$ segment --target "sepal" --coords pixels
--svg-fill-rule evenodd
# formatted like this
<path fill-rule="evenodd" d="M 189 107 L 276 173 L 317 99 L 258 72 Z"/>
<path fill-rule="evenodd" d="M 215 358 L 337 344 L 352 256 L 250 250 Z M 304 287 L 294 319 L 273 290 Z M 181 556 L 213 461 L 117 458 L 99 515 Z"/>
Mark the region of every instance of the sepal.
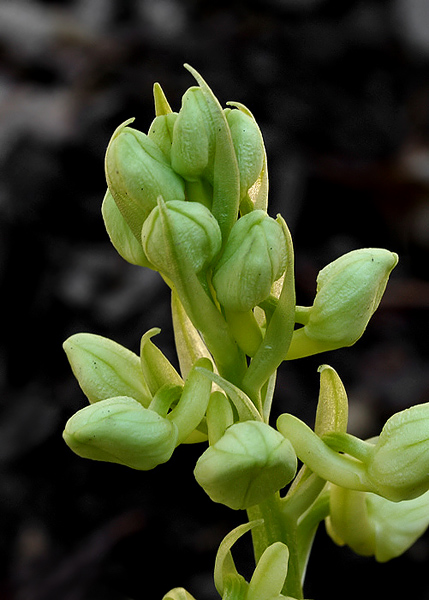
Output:
<path fill-rule="evenodd" d="M 380 562 L 385 562 L 401 555 L 412 546 L 425 531 L 429 524 L 429 491 L 414 499 L 398 502 L 393 502 L 376 494 L 347 490 L 330 485 L 330 516 L 326 519 L 327 531 L 334 542 L 340 545 L 346 544 L 358 554 L 368 556 L 372 555 Z"/>
<path fill-rule="evenodd" d="M 64 342 L 63 347 L 65 351 L 73 372 L 81 388 L 91 403 L 97 402 L 116 396 L 130 396 L 146 407 L 151 403 L 152 395 L 146 381 L 140 365 L 139 357 L 135 354 L 121 345 L 107 338 L 98 335 L 87 333 L 79 333 L 71 336 Z"/>

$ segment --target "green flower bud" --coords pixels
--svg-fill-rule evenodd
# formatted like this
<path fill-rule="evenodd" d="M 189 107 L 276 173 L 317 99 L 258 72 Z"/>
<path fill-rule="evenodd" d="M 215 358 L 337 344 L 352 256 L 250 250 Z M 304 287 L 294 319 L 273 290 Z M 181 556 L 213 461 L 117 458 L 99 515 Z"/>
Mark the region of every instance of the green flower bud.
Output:
<path fill-rule="evenodd" d="M 162 151 L 155 142 L 143 133 L 127 126 L 130 121 L 126 121 L 114 132 L 107 149 L 105 163 L 106 176 L 109 189 L 118 207 L 136 238 L 140 241 L 141 231 L 143 223 L 151 211 L 156 205 L 158 196 L 162 196 L 166 200 L 185 200 L 184 187 L 184 182 L 171 168 Z"/>
<path fill-rule="evenodd" d="M 172 201 L 166 203 L 172 231 L 169 231 L 161 216 L 159 206 L 153 210 L 144 224 L 142 232 L 142 240 L 143 248 L 151 263 L 164 274 L 174 279 L 176 267 L 171 258 L 169 249 L 171 245 L 180 246 L 181 257 L 190 263 L 194 272 L 199 273 L 207 268 L 214 260 L 221 248 L 221 233 L 217 222 L 209 210 L 201 204 L 182 201 Z"/>
<path fill-rule="evenodd" d="M 218 300 L 225 309 L 240 312 L 249 311 L 270 296 L 272 284 L 281 277 L 285 270 L 287 257 L 286 242 L 281 225 L 261 210 L 255 210 L 240 218 L 234 225 L 232 229 L 223 253 L 215 267 L 213 278 L 213 285 L 216 291 Z"/>
<path fill-rule="evenodd" d="M 259 177 L 263 168 L 265 152 L 262 137 L 258 126 L 253 118 L 241 110 L 236 109 L 230 110 L 226 109 L 226 116 L 231 132 L 232 139 L 237 158 L 240 177 L 240 195 L 242 199 L 249 189 Z"/>
<path fill-rule="evenodd" d="M 367 465 L 367 475 L 379 494 L 390 500 L 396 501 L 412 499 L 426 492 L 429 488 L 429 403 L 417 405 L 393 415 L 386 423 L 381 432 Z"/>
<path fill-rule="evenodd" d="M 172 146 L 173 132 L 174 125 L 178 115 L 175 111 L 170 113 L 156 116 L 151 125 L 148 132 L 148 136 L 161 150 L 168 161 L 170 161 L 171 147 Z"/>
<path fill-rule="evenodd" d="M 130 396 L 146 407 L 150 404 L 152 397 L 143 375 L 138 356 L 119 344 L 107 338 L 98 335 L 87 333 L 79 333 L 71 336 L 64 342 L 63 346 L 75 376 L 81 388 L 92 404 L 116 396 Z"/>
<path fill-rule="evenodd" d="M 64 439 L 69 447 L 79 456 L 90 459 L 116 463 L 140 470 L 148 470 L 168 461 L 172 454 L 176 445 L 177 435 L 177 428 L 173 422 L 144 407 L 134 399 L 123 396 L 101 401 L 90 405 L 80 410 L 68 420 L 63 435 Z"/>
<path fill-rule="evenodd" d="M 335 542 L 340 545 L 346 544 L 358 554 L 366 556 L 374 555 L 378 562 L 385 562 L 399 556 L 409 549 L 428 527 L 429 523 L 429 491 L 412 500 L 397 502 L 392 502 L 376 494 L 348 490 L 330 485 L 330 515 L 326 522 L 328 533 Z"/>
<path fill-rule="evenodd" d="M 299 322 L 305 325 L 294 332 L 287 359 L 293 359 L 343 347 L 352 345 L 362 336 L 371 317 L 379 305 L 391 272 L 398 262 L 398 255 L 387 250 L 375 248 L 353 250 L 328 265 L 320 271 L 317 280 L 317 290 L 313 306 L 308 309 L 300 309 L 297 314 Z"/>
<path fill-rule="evenodd" d="M 216 265 L 213 277 L 213 284 L 219 301 L 225 309 L 240 312 L 244 312 L 250 310 L 269 296 L 274 282 L 281 277 L 285 270 L 287 254 L 285 239 L 281 225 L 261 210 L 254 210 L 237 221 L 232 229 L 223 253 Z"/>
<path fill-rule="evenodd" d="M 171 164 L 174 171 L 189 181 L 195 181 L 205 175 L 212 173 L 213 169 L 215 142 L 215 135 L 213 121 L 203 92 L 200 87 L 193 86 L 186 91 L 182 99 L 182 106 L 174 125 L 171 152 Z"/>
<path fill-rule="evenodd" d="M 213 501 L 222 503 L 233 509 L 245 509 L 259 503 L 288 484 L 295 475 L 297 464 L 296 455 L 290 443 L 275 430 L 265 423 L 256 421 L 246 421 L 233 424 L 216 443 L 208 448 L 198 460 L 194 472 L 196 479 Z"/>

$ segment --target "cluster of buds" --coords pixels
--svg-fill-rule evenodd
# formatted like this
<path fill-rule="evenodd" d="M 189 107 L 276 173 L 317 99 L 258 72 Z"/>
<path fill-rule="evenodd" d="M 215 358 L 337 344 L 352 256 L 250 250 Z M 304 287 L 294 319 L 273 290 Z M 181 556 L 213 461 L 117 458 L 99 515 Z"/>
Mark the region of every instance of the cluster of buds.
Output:
<path fill-rule="evenodd" d="M 194 477 L 211 499 L 236 510 L 253 510 L 273 498 L 282 505 L 282 518 L 305 513 L 300 526 L 325 519 L 329 533 L 335 541 L 383 561 L 404 552 L 428 525 L 429 481 L 429 403 L 413 407 L 389 418 L 378 439 L 365 442 L 347 433 L 347 395 L 336 372 L 323 365 L 315 431 L 291 414 L 280 415 L 276 428 L 268 425 L 277 369 L 281 363 L 354 344 L 361 337 L 380 302 L 398 255 L 382 248 L 356 249 L 333 261 L 320 271 L 312 307 L 296 306 L 293 245 L 288 227 L 280 215 L 273 219 L 267 212 L 268 178 L 264 143 L 256 121 L 245 106 L 231 102 L 224 110 L 202 77 L 187 65 L 198 84 L 185 91 L 179 113 L 172 110 L 159 84 L 154 85 L 155 117 L 147 134 L 131 127 L 132 118 L 118 127 L 108 145 L 105 163 L 107 189 L 101 209 L 106 228 L 115 250 L 128 262 L 158 271 L 171 289 L 173 324 L 180 374 L 150 339 L 160 330 L 152 329 L 143 335 L 139 355 L 106 338 L 90 334 L 75 334 L 63 344 L 71 367 L 90 404 L 70 418 L 63 433 L 66 442 L 78 455 L 147 471 L 166 462 L 181 443 L 209 442 L 195 466 Z M 262 523 L 254 521 L 233 531 L 221 544 L 215 570 L 215 584 L 222 598 L 233 600 L 286 600 L 289 552 L 284 542 L 265 539 L 250 583 L 236 572 L 230 551 L 239 536 Z M 298 568 L 305 570 L 305 550 L 301 547 L 291 570 L 296 584 Z M 186 590 L 176 587 L 163 600 L 194 600 Z M 279 492 L 295 478 L 298 458 L 305 464 L 285 498 Z"/>

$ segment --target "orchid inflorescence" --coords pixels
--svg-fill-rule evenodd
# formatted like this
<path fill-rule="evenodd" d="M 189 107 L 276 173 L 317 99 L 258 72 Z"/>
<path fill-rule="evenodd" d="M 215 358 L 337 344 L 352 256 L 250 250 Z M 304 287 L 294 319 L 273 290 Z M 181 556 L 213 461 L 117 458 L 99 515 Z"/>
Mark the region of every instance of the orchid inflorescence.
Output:
<path fill-rule="evenodd" d="M 248 521 L 230 532 L 220 544 L 214 568 L 214 583 L 221 597 L 230 600 L 259 600 L 302 599 L 305 572 L 315 532 L 322 521 L 334 542 L 384 562 L 405 552 L 429 525 L 429 404 L 416 405 L 390 417 L 377 438 L 365 441 L 348 433 L 348 398 L 337 371 L 325 364 L 320 367 L 320 390 L 313 429 L 292 414 L 281 414 L 275 426 L 269 423 L 277 372 L 281 363 L 352 345 L 361 337 L 384 292 L 390 274 L 399 259 L 395 253 L 379 248 L 356 249 L 334 260 L 319 272 L 313 306 L 297 306 L 295 298 L 294 253 L 291 235 L 282 216 L 269 217 L 267 159 L 262 135 L 251 112 L 239 102 L 230 102 L 224 110 L 202 77 L 190 65 L 185 65 L 198 83 L 185 92 L 179 112 L 173 112 L 159 84 L 154 84 L 155 116 L 147 134 L 131 127 L 132 118 L 118 127 L 108 145 L 105 163 L 107 189 L 101 211 L 112 245 L 127 262 L 158 271 L 170 289 L 173 326 L 180 374 L 152 340 L 161 331 L 155 327 L 142 335 L 139 356 L 114 341 L 95 334 L 77 333 L 63 343 L 72 370 L 90 403 L 67 421 L 63 439 L 78 456 L 115 463 L 145 471 L 167 462 L 180 444 L 201 444 L 203 450 L 193 472 L 198 483 L 213 501 L 247 513 Z M 237 539 L 251 531 L 256 566 L 249 582 L 237 572 L 231 550 Z M 181 587 L 164 595 L 164 600 L 193 600 L 193 596 Z"/>

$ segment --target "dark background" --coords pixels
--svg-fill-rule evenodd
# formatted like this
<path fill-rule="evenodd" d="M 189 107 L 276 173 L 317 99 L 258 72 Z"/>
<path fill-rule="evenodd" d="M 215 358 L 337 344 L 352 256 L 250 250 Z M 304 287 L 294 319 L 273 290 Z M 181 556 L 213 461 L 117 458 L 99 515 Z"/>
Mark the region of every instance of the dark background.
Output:
<path fill-rule="evenodd" d="M 426 0 L 275 0 L 246 2 L 78 0 L 61 1 L 4 0 L 0 4 L 0 269 L 2 302 L 0 440 L 0 600 L 115 600 L 161 598 L 170 588 L 183 585 L 199 600 L 213 600 L 212 568 L 218 543 L 245 516 L 211 504 L 192 478 L 192 468 L 202 448 L 180 447 L 169 463 L 146 474 L 77 458 L 64 444 L 60 435 L 67 417 L 86 404 L 60 346 L 71 333 L 86 331 L 107 335 L 137 352 L 141 334 L 151 326 L 163 327 L 157 342 L 175 362 L 167 289 L 156 274 L 124 263 L 109 245 L 99 212 L 105 189 L 103 162 L 105 148 L 116 125 L 135 115 L 137 128 L 147 131 L 153 117 L 152 82 L 160 81 L 174 110 L 179 110 L 182 93 L 195 82 L 181 64 L 188 62 L 204 76 L 222 103 L 234 99 L 251 107 L 263 131 L 269 156 L 271 215 L 281 211 L 293 232 L 296 247 L 298 303 L 311 304 L 318 270 L 344 252 L 363 246 L 384 246 L 401 255 L 383 302 L 364 337 L 353 347 L 281 367 L 274 416 L 286 409 L 312 422 L 318 390 L 317 365 L 327 361 L 341 374 L 350 395 L 350 432 L 367 437 L 375 435 L 392 412 L 429 400 L 429 271 L 429 6 Z M 320 600 L 391 597 L 429 599 L 429 539 L 427 535 L 402 557 L 382 566 L 335 546 L 320 527 L 309 567 L 306 596 Z M 250 550 L 242 543 L 237 548 L 239 570 L 249 574 Z"/>

